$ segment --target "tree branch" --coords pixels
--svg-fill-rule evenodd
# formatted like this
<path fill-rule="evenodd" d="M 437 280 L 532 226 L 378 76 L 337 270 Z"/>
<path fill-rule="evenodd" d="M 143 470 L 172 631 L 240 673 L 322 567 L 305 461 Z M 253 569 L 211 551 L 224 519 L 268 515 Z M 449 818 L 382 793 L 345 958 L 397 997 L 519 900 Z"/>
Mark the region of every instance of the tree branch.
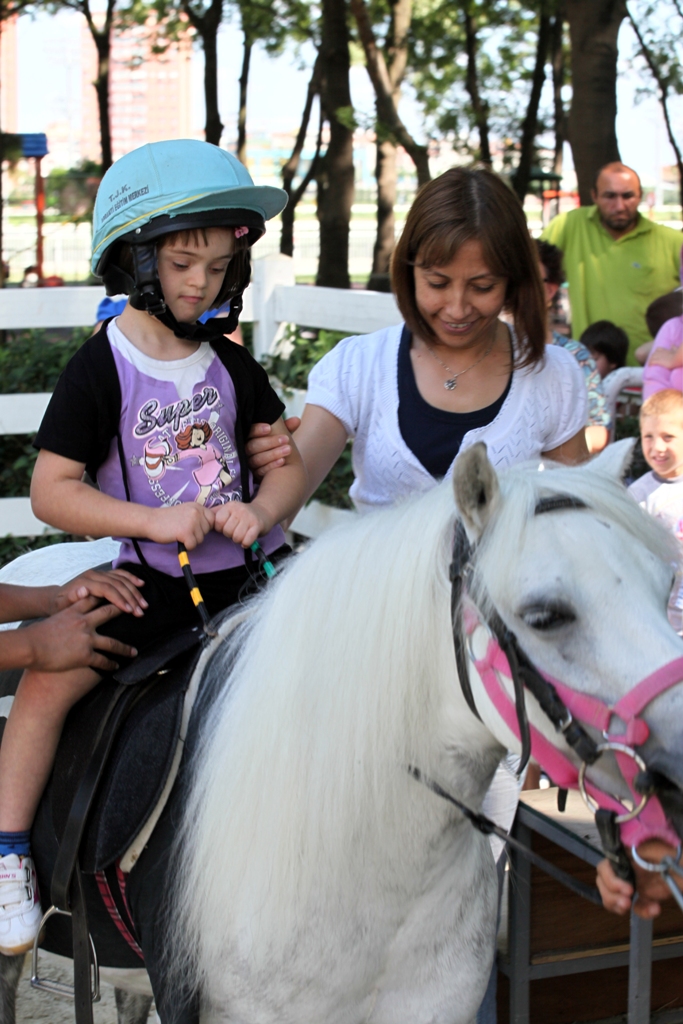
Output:
<path fill-rule="evenodd" d="M 657 85 L 660 95 L 660 102 L 662 109 L 669 141 L 675 154 L 679 178 L 679 186 L 681 205 L 683 210 L 683 154 L 673 133 L 667 103 L 668 89 L 662 78 L 654 56 L 647 45 L 636 21 L 627 5 L 627 16 L 636 35 L 642 54 Z"/>
<path fill-rule="evenodd" d="M 465 7 L 465 27 L 467 62 L 466 79 L 466 88 L 471 101 L 480 140 L 480 157 L 482 162 L 490 167 L 492 163 L 489 140 L 488 117 L 488 104 L 482 100 L 479 91 L 476 58 L 477 42 L 475 22 L 468 3 Z"/>
<path fill-rule="evenodd" d="M 392 82 L 382 52 L 378 47 L 370 21 L 365 0 L 350 0 L 352 12 L 357 22 L 360 39 L 365 53 L 367 70 L 375 91 L 378 111 L 381 120 L 397 141 L 409 154 L 415 165 L 419 184 L 423 184 L 431 178 L 429 168 L 427 147 L 417 143 L 404 124 L 398 113 L 394 99 Z"/>
<path fill-rule="evenodd" d="M 534 143 L 538 127 L 538 112 L 542 90 L 545 79 L 545 66 L 550 38 L 551 23 L 546 0 L 541 0 L 536 58 L 528 107 L 522 126 L 519 163 L 512 180 L 513 188 L 523 204 L 528 188 L 532 164 Z"/>

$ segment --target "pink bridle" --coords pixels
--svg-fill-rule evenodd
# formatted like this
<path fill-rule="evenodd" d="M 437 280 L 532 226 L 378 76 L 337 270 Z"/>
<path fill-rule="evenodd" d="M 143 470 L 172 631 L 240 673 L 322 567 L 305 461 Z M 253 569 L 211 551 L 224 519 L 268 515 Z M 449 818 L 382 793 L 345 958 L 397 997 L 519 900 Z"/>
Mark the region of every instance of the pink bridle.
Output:
<path fill-rule="evenodd" d="M 639 794 L 634 785 L 636 774 L 647 769 L 645 763 L 633 748 L 645 743 L 649 735 L 649 726 L 639 715 L 655 698 L 683 681 L 683 656 L 666 664 L 642 680 L 613 706 L 587 694 L 579 693 L 544 672 L 539 673 L 555 690 L 575 721 L 601 730 L 606 742 L 598 746 L 598 752 L 612 751 L 634 800 L 634 806 L 631 810 L 615 797 L 599 789 L 585 778 L 586 763 L 579 768 L 530 723 L 531 752 L 541 767 L 559 787 L 579 789 L 591 810 L 602 808 L 615 812 L 624 844 L 634 848 L 647 839 L 658 837 L 676 847 L 681 841 L 671 826 L 657 797 Z M 521 738 L 515 703 L 501 679 L 513 680 L 507 657 L 472 603 L 463 594 L 462 613 L 464 629 L 468 642 L 469 656 L 495 709 L 516 737 Z M 480 658 L 474 654 L 472 639 L 479 628 L 487 629 L 488 637 L 484 654 Z M 626 727 L 622 732 L 613 734 L 609 731 L 613 717 L 621 720 Z"/>

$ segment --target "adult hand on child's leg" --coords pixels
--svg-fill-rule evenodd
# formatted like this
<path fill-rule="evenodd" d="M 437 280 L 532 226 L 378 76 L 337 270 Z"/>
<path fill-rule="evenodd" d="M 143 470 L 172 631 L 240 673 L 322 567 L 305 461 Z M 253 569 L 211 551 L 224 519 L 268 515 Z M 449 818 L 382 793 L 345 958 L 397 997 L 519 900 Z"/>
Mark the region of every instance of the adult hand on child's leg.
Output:
<path fill-rule="evenodd" d="M 145 581 L 124 570 L 117 569 L 109 571 L 91 569 L 81 574 L 61 587 L 57 588 L 50 614 L 60 611 L 88 596 L 93 596 L 109 602 L 122 612 L 131 613 L 138 617 L 142 616 L 148 605 L 137 588 L 143 586 Z"/>
<path fill-rule="evenodd" d="M 79 600 L 66 609 L 40 622 L 15 632 L 12 639 L 23 645 L 26 651 L 25 656 L 16 665 L 38 671 L 58 672 L 79 668 L 90 667 L 99 671 L 112 671 L 119 667 L 108 655 L 132 658 L 137 654 L 136 649 L 117 640 L 97 633 L 97 628 L 122 613 L 111 604 L 99 605 L 99 598 L 91 596 Z"/>

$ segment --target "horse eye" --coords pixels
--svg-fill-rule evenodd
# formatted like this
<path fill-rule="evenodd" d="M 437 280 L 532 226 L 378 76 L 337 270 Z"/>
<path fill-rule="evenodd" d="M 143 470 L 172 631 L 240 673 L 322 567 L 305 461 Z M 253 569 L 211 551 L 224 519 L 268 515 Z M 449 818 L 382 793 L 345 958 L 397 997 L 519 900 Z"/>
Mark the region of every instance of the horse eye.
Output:
<path fill-rule="evenodd" d="M 521 617 L 527 626 L 538 631 L 548 631 L 575 622 L 576 616 L 569 607 L 561 605 L 545 605 L 530 607 L 524 610 Z"/>

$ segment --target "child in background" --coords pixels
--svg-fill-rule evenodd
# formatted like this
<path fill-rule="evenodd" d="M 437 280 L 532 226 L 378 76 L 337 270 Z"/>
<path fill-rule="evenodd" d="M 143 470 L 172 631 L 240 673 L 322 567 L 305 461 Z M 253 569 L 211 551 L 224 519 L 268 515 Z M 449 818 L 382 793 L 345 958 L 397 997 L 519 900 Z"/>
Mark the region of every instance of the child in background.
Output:
<path fill-rule="evenodd" d="M 589 351 L 595 362 L 600 375 L 603 379 L 615 370 L 625 366 L 629 343 L 628 337 L 624 330 L 606 319 L 596 322 L 588 327 L 581 336 L 580 341 Z"/>
<path fill-rule="evenodd" d="M 656 335 L 645 368 L 643 380 L 643 398 L 646 399 L 662 389 L 675 389 L 683 392 L 683 316 L 675 316 L 664 323 Z M 681 279 L 683 284 L 683 268 L 681 269 Z"/>
<path fill-rule="evenodd" d="M 683 636 L 683 392 L 671 389 L 657 392 L 643 403 L 640 415 L 641 439 L 644 457 L 651 470 L 627 488 L 632 497 L 649 513 L 662 521 L 675 535 L 681 546 L 681 552 L 674 585 L 669 601 L 668 610 L 669 621 L 678 633 Z"/>

